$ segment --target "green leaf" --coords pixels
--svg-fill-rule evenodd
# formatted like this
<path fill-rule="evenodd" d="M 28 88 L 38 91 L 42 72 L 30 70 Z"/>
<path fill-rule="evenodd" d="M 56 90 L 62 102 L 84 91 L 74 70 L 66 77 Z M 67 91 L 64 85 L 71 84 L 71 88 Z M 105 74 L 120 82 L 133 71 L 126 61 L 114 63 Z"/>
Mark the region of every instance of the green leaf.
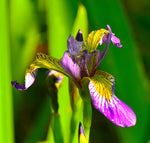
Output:
<path fill-rule="evenodd" d="M 8 14 L 8 5 L 6 1 L 5 0 L 1 0 L 0 3 L 0 20 L 1 18 L 0 25 L 0 31 L 1 35 L 0 40 L 0 142 L 5 143 L 3 142 L 12 143 L 14 142 L 14 136 L 13 119 L 13 109 L 12 98 L 11 83 L 10 85 L 11 77 L 10 58 L 10 46 L 9 33 Z"/>
<path fill-rule="evenodd" d="M 23 78 L 23 74 L 25 70 L 33 59 L 36 49 L 40 42 L 40 37 L 38 23 L 38 18 L 36 17 L 37 11 L 35 11 L 34 6 L 37 2 L 32 2 L 29 0 L 21 0 L 23 1 L 16 0 L 12 0 L 14 1 L 10 1 L 10 22 L 11 34 L 10 32 L 11 40 L 11 48 L 12 60 L 13 74 L 12 72 L 13 78 L 14 78 L 19 80 Z"/>
<path fill-rule="evenodd" d="M 47 96 L 45 100 L 43 105 L 39 111 L 37 116 L 33 123 L 32 128 L 29 133 L 28 137 L 24 140 L 24 143 L 35 142 L 36 142 L 44 136 L 45 132 L 44 132 L 46 127 L 47 128 L 48 128 L 47 125 L 49 124 L 47 124 L 50 119 L 51 121 L 50 117 L 52 113 L 51 113 L 52 111 L 50 110 L 49 103 L 49 97 Z"/>

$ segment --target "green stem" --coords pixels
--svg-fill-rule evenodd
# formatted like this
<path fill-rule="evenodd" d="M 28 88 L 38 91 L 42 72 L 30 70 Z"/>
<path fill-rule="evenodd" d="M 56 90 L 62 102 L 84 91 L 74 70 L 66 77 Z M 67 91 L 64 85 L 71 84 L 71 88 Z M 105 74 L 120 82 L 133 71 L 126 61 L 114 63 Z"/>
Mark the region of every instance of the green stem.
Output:
<path fill-rule="evenodd" d="M 64 143 L 64 141 L 62 133 L 61 124 L 60 119 L 60 115 L 58 114 L 54 114 L 53 117 L 53 124 L 52 122 L 53 126 L 53 130 L 55 143 Z"/>
<path fill-rule="evenodd" d="M 92 112 L 91 103 L 86 102 L 82 102 L 84 103 L 83 110 L 83 120 L 84 130 L 86 137 L 87 140 L 89 141 L 90 130 L 92 118 Z"/>
<path fill-rule="evenodd" d="M 79 93 L 77 86 L 71 81 L 69 81 L 69 85 L 70 97 L 72 112 L 71 119 L 71 133 L 69 142 L 71 143 L 74 142 L 72 141 L 77 142 L 78 138 L 78 130 L 75 129 L 78 127 L 79 122 L 82 122 L 83 119 L 82 118 L 81 111 L 80 113 L 82 106 L 81 108 L 82 102 L 82 100 Z"/>
<path fill-rule="evenodd" d="M 83 82 L 83 84 L 82 88 L 79 89 L 80 93 L 81 98 L 82 96 L 83 102 L 83 124 L 86 137 L 86 138 L 89 142 L 90 129 L 92 120 L 92 114 L 91 101 L 91 97 L 89 92 L 88 85 L 89 81 L 85 79 Z"/>
<path fill-rule="evenodd" d="M 53 131 L 54 142 L 57 143 L 64 143 L 64 141 L 62 133 L 62 128 L 60 118 L 60 116 L 58 112 L 58 90 L 54 83 L 56 82 L 56 77 L 54 76 L 49 76 L 47 79 L 47 84 L 48 92 L 47 90 L 49 97 L 50 95 L 50 105 L 52 109 L 51 119 L 52 119 L 50 123 L 51 125 L 49 127 L 49 132 L 50 130 Z M 48 136 L 51 136 L 51 134 L 48 134 Z M 47 138 L 50 139 L 50 137 Z M 50 140 L 47 141 L 50 142 Z"/>

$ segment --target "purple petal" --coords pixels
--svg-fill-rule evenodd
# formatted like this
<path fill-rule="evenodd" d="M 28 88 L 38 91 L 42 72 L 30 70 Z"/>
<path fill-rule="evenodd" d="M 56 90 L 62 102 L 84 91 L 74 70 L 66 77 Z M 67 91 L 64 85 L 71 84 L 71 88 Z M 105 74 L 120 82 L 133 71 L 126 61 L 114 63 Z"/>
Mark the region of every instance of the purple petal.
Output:
<path fill-rule="evenodd" d="M 76 40 L 82 42 L 83 41 L 83 37 L 81 29 L 80 28 L 76 36 Z"/>
<path fill-rule="evenodd" d="M 70 35 L 67 41 L 67 44 L 68 50 L 70 54 L 75 56 L 76 54 L 76 50 L 75 52 L 76 48 L 76 42 L 73 36 Z"/>
<path fill-rule="evenodd" d="M 70 75 L 74 77 L 76 80 L 80 80 L 81 78 L 81 76 L 80 71 L 81 73 L 80 69 L 79 65 L 78 65 L 75 63 L 73 61 L 71 57 L 69 57 L 69 53 L 66 51 L 64 54 L 64 55 L 61 61 L 60 60 L 60 64 L 65 71 L 66 72 Z"/>
<path fill-rule="evenodd" d="M 102 113 L 111 121 L 115 124 L 122 127 L 129 127 L 135 125 L 136 121 L 136 117 L 134 113 L 130 107 L 116 97 L 114 93 L 115 80 L 113 76 L 106 72 L 98 70 L 94 76 L 92 77 L 91 78 L 89 84 L 89 89 L 91 97 L 94 107 L 100 111 Z"/>
<path fill-rule="evenodd" d="M 118 38 L 113 34 L 112 33 L 111 40 L 112 42 L 116 47 L 121 48 L 122 46 L 119 38 Z M 100 46 L 101 45 L 104 43 L 108 42 L 108 35 L 110 32 L 111 29 L 109 25 L 107 25 L 107 30 L 108 28 L 109 33 L 107 34 L 105 34 L 100 42 Z"/>
<path fill-rule="evenodd" d="M 69 36 L 68 41 L 67 39 L 67 44 L 68 50 L 71 56 L 76 56 L 80 54 L 82 49 L 82 46 L 83 42 L 75 40 L 73 36 Z"/>
<path fill-rule="evenodd" d="M 25 85 L 25 84 L 20 85 L 16 82 L 18 81 L 11 81 L 12 86 L 19 90 L 26 90 Z"/>
<path fill-rule="evenodd" d="M 96 89 L 94 83 L 90 81 L 89 85 L 89 89 L 90 91 L 91 97 L 93 104 L 95 107 L 97 109 L 102 113 L 111 121 L 115 124 L 122 127 L 127 127 L 134 126 L 136 122 L 136 117 L 134 113 L 130 107 L 120 100 L 113 94 L 109 100 L 104 96 L 99 94 L 99 93 Z"/>
<path fill-rule="evenodd" d="M 112 34 L 111 40 L 112 42 L 116 47 L 121 48 L 122 46 L 119 38 L 118 38 Z"/>
<path fill-rule="evenodd" d="M 100 43 L 101 46 L 102 44 L 107 42 L 108 40 L 108 34 L 105 34 L 101 40 Z"/>
<path fill-rule="evenodd" d="M 11 82 L 12 86 L 19 90 L 26 90 L 34 83 L 35 79 L 35 78 L 37 74 L 38 69 L 36 69 L 32 72 L 28 73 L 26 73 L 25 78 L 25 84 L 19 85 L 21 84 L 19 84 L 15 81 L 13 81 Z"/>
<path fill-rule="evenodd" d="M 102 51 L 99 59 L 99 63 L 102 61 L 109 47 L 111 41 L 112 33 L 111 29 L 109 25 L 107 25 L 107 29 L 109 32 L 107 36 L 104 36 L 106 41 L 107 40 L 107 44 L 105 50 L 103 52 Z M 101 41 L 100 44 L 101 44 Z M 106 38 L 108 38 L 106 39 Z"/>

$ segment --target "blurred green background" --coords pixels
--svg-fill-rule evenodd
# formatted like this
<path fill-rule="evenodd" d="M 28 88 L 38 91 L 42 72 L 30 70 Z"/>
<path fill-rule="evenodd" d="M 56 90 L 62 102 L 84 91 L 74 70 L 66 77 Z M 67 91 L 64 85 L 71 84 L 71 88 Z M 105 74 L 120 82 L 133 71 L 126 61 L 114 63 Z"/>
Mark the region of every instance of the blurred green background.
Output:
<path fill-rule="evenodd" d="M 150 0 L 144 0 L 80 0 L 75 1 L 71 0 L 0 0 L 0 143 L 34 143 L 41 141 L 54 142 L 50 125 L 51 121 L 51 116 L 50 99 L 47 93 L 46 77 L 44 69 L 39 70 L 37 78 L 33 86 L 26 91 L 19 91 L 11 86 L 11 81 L 16 80 L 20 83 L 24 83 L 24 74 L 26 69 L 34 58 L 37 52 L 42 52 L 57 58 L 61 58 L 64 52 L 67 48 L 67 38 L 72 33 L 76 33 L 79 27 L 83 29 L 83 33 L 87 34 L 87 17 L 88 19 L 88 32 L 102 28 L 105 28 L 108 23 L 111 26 L 112 30 L 121 40 L 123 46 L 121 49 L 115 48 L 112 44 L 99 68 L 112 74 L 116 79 L 115 94 L 133 109 L 137 117 L 137 123 L 134 127 L 126 128 L 121 128 L 116 126 L 106 119 L 103 115 L 93 108 L 92 123 L 90 138 L 90 143 L 147 143 L 150 139 L 150 67 L 150 46 L 149 42 L 150 32 Z M 65 121 L 68 121 L 66 114 L 70 115 L 70 107 L 68 87 L 68 81 L 66 77 L 60 89 L 58 98 L 60 105 L 60 110 Z M 85 8 L 83 14 L 80 10 L 78 14 L 80 18 L 78 24 L 74 24 L 80 2 L 84 5 Z M 63 127 L 62 132 L 65 138 L 65 142 L 67 142 L 67 136 L 70 132 L 68 124 L 68 128 Z"/>

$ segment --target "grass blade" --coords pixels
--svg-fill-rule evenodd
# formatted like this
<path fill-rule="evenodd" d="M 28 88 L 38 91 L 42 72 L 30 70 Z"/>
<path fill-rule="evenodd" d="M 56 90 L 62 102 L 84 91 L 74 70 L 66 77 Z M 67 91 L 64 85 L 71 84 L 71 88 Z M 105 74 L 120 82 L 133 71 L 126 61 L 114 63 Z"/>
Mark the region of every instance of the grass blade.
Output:
<path fill-rule="evenodd" d="M 1 35 L 0 40 L 0 124 L 1 122 L 0 129 L 0 142 L 5 143 L 3 142 L 12 143 L 14 142 L 13 117 L 13 111 L 12 98 L 11 83 L 10 85 L 11 78 L 10 59 L 10 52 L 9 37 L 9 33 L 8 14 L 8 6 L 6 1 L 5 0 L 1 0 L 0 3 L 0 20 L 1 18 L 0 27 L 0 31 Z"/>

